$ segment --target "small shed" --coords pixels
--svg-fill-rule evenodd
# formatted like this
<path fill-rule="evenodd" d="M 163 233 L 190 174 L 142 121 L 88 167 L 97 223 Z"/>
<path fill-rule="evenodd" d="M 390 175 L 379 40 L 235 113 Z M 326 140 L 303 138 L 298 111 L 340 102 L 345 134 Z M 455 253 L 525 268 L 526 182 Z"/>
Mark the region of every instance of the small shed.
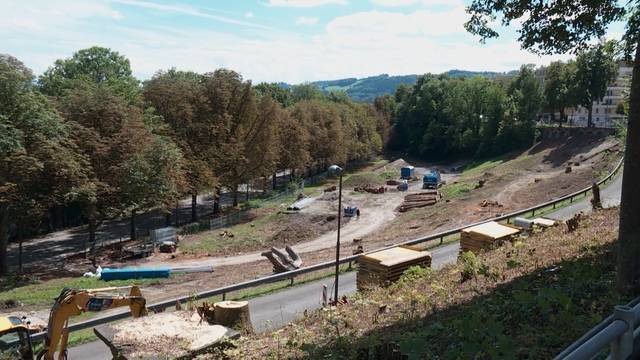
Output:
<path fill-rule="evenodd" d="M 462 252 L 470 251 L 477 253 L 483 250 L 489 249 L 499 244 L 503 241 L 511 240 L 514 235 L 518 234 L 521 230 L 511 226 L 498 223 L 494 221 L 491 221 L 464 229 L 461 231 L 460 250 Z"/>
<path fill-rule="evenodd" d="M 412 166 L 405 166 L 400 169 L 400 174 L 402 179 L 409 179 L 414 177 L 415 173 L 415 168 Z"/>
<path fill-rule="evenodd" d="M 358 290 L 362 290 L 368 287 L 375 286 L 386 286 L 400 278 L 404 271 L 413 266 L 430 267 L 432 258 L 430 252 L 417 250 L 400 246 L 360 256 L 358 260 L 357 285 Z"/>

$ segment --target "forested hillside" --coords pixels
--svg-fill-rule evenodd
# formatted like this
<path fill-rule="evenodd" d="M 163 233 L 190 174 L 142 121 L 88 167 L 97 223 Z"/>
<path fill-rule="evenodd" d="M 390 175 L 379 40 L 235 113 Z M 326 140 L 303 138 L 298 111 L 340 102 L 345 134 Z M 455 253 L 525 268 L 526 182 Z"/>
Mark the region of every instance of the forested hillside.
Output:
<path fill-rule="evenodd" d="M 7 273 L 6 249 L 9 239 L 35 235 L 39 228 L 52 229 L 63 225 L 63 218 L 69 209 L 80 209 L 82 222 L 89 224 L 89 247 L 94 246 L 97 227 L 106 220 L 158 208 L 170 211 L 177 201 L 189 195 L 195 200 L 192 221 L 196 220 L 195 199 L 200 192 L 211 191 L 218 197 L 223 187 L 231 192 L 237 205 L 238 186 L 250 180 L 263 179 L 265 188 L 271 175 L 288 168 L 292 173 L 324 170 L 333 163 L 344 164 L 353 160 L 366 159 L 377 154 L 386 140 L 389 126 L 372 105 L 352 102 L 348 97 L 328 96 L 311 86 L 301 86 L 288 90 L 274 84 L 255 86 L 233 70 L 219 69 L 203 74 L 174 70 L 160 71 L 151 79 L 142 83 L 132 75 L 129 61 L 123 56 L 107 48 L 93 47 L 76 52 L 71 58 L 57 60 L 44 74 L 37 78 L 17 59 L 8 55 L 0 56 L 0 187 L 0 275 Z"/>
<path fill-rule="evenodd" d="M 387 94 L 394 94 L 399 85 L 406 85 L 410 86 L 415 84 L 419 76 L 415 74 L 408 75 L 390 76 L 386 73 L 381 75 L 363 78 L 348 78 L 336 80 L 318 81 L 311 83 L 326 92 L 337 91 L 345 91 L 350 98 L 356 101 L 371 102 L 377 97 Z M 483 71 L 450 70 L 442 74 L 452 77 L 474 77 L 479 76 L 489 78 L 494 78 L 501 75 L 514 75 L 518 71 L 512 71 L 508 73 L 503 73 Z M 290 87 L 290 85 L 285 85 L 285 87 Z"/>

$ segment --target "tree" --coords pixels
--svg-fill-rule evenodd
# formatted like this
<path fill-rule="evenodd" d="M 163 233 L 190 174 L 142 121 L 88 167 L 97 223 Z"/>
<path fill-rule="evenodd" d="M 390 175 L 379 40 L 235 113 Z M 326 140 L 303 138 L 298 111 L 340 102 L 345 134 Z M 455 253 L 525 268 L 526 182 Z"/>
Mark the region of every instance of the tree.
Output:
<path fill-rule="evenodd" d="M 85 160 L 78 152 L 68 128 L 49 101 L 32 88 L 33 77 L 30 71 L 15 58 L 5 55 L 0 55 L 0 128 L 2 135 L 0 139 L 0 275 L 6 275 L 8 270 L 7 255 L 10 221 L 17 226 L 17 236 L 21 239 L 28 225 L 38 225 L 44 212 L 54 204 L 63 204 L 75 200 L 76 196 L 84 191 L 85 179 Z"/>
<path fill-rule="evenodd" d="M 578 90 L 577 94 L 580 105 L 587 109 L 588 113 L 588 128 L 593 126 L 592 118 L 593 102 L 602 100 L 606 93 L 608 84 L 616 78 L 618 66 L 614 58 L 613 52 L 611 48 L 611 44 L 607 45 L 601 43 L 587 50 L 579 53 L 576 59 L 576 66 L 575 83 Z"/>
<path fill-rule="evenodd" d="M 543 53 L 555 53 L 581 50 L 588 46 L 591 39 L 604 36 L 609 24 L 627 15 L 626 31 L 623 37 L 625 54 L 629 58 L 633 55 L 633 71 L 630 96 L 630 104 L 624 165 L 618 241 L 617 287 L 620 292 L 635 291 L 640 290 L 640 194 L 635 187 L 640 181 L 640 9 L 637 2 L 628 2 L 626 8 L 616 0 L 561 2 L 543 3 L 530 1 L 508 0 L 474 0 L 468 8 L 471 18 L 465 25 L 468 30 L 484 39 L 498 36 L 497 32 L 489 27 L 497 14 L 501 15 L 503 24 L 507 25 L 515 21 L 521 22 L 519 39 L 525 49 L 529 49 Z"/>
<path fill-rule="evenodd" d="M 538 81 L 535 76 L 533 66 L 522 65 L 518 74 L 509 86 L 508 92 L 515 108 L 514 115 L 515 115 L 516 139 L 522 146 L 530 145 L 534 139 L 535 123 L 536 117 L 540 110 L 542 105 L 542 95 Z"/>
<path fill-rule="evenodd" d="M 125 99 L 130 103 L 134 103 L 139 100 L 140 94 L 139 81 L 132 75 L 129 60 L 118 53 L 107 48 L 94 46 L 90 48 L 79 50 L 71 58 L 56 60 L 53 67 L 49 68 L 38 80 L 38 84 L 42 92 L 50 96 L 60 97 L 75 87 L 77 82 L 86 82 L 108 87 L 114 93 Z"/>
<path fill-rule="evenodd" d="M 566 64 L 561 61 L 557 61 L 549 64 L 545 71 L 544 86 L 543 90 L 544 96 L 544 109 L 549 112 L 551 116 L 552 122 L 556 122 L 555 113 L 560 111 L 561 115 L 558 121 L 560 125 L 564 120 L 564 108 L 568 106 L 566 99 L 567 99 L 570 84 L 566 75 L 568 70 Z"/>
<path fill-rule="evenodd" d="M 220 170 L 221 144 L 219 137 L 221 130 L 221 120 L 212 118 L 207 103 L 202 75 L 192 72 L 187 72 L 171 69 L 156 73 L 151 80 L 144 83 L 143 93 L 146 103 L 154 109 L 168 125 L 167 135 L 178 145 L 184 158 L 185 184 L 183 191 L 191 195 L 192 199 L 191 216 L 191 221 L 197 221 L 197 193 L 207 189 L 218 189 L 220 176 L 216 176 L 216 170 Z"/>

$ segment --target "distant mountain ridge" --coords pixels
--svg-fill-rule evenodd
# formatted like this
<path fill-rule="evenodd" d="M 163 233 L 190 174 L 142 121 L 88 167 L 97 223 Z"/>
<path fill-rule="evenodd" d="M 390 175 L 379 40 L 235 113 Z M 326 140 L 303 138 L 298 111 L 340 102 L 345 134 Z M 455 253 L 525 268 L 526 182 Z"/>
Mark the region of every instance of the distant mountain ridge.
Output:
<path fill-rule="evenodd" d="M 411 85 L 415 84 L 419 75 L 415 74 L 408 75 L 390 76 L 387 74 L 362 78 L 349 78 L 334 80 L 328 80 L 311 82 L 325 92 L 343 90 L 354 100 L 371 102 L 378 96 L 395 93 L 397 87 L 402 84 Z M 472 77 L 479 76 L 491 78 L 499 76 L 508 76 L 518 72 L 516 70 L 504 73 L 500 72 L 482 71 L 470 71 L 454 69 L 443 73 L 452 77 Z M 292 86 L 288 84 L 282 83 L 280 85 L 286 88 Z"/>

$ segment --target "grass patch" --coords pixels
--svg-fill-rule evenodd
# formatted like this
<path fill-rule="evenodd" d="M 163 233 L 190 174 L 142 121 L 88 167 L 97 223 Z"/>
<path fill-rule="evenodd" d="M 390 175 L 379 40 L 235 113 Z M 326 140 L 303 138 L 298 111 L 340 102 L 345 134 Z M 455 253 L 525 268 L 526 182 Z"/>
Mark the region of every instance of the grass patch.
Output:
<path fill-rule="evenodd" d="M 475 176 L 480 174 L 505 162 L 504 158 L 494 158 L 489 160 L 479 161 L 475 161 L 466 165 L 463 169 L 462 176 Z"/>
<path fill-rule="evenodd" d="M 447 184 L 440 189 L 440 191 L 444 199 L 450 199 L 462 196 L 468 193 L 474 189 L 474 186 L 470 184 L 462 182 Z"/>
<path fill-rule="evenodd" d="M 37 281 L 27 284 L 17 284 L 14 288 L 3 291 L 0 295 L 0 302 L 8 300 L 14 300 L 27 305 L 42 305 L 51 306 L 54 300 L 60 293 L 63 288 L 89 289 L 106 287 L 135 285 L 142 286 L 160 284 L 160 279 L 115 280 L 107 282 L 99 279 L 82 277 L 80 278 L 64 278 L 45 281 L 41 282 Z"/>
<path fill-rule="evenodd" d="M 585 218 L 575 233 L 567 233 L 562 226 L 509 243 L 493 251 L 474 256 L 467 255 L 464 262 L 448 266 L 439 271 L 427 272 L 413 271 L 388 289 L 376 289 L 353 296 L 348 304 L 331 311 L 317 311 L 286 328 L 240 344 L 239 355 L 231 358 L 259 359 L 275 355 L 279 358 L 324 359 L 343 359 L 356 358 L 358 349 L 365 348 L 372 350 L 381 344 L 395 341 L 411 359 L 428 358 L 456 359 L 461 358 L 551 358 L 612 312 L 614 305 L 628 302 L 628 298 L 619 296 L 615 291 L 615 244 L 618 210 L 612 209 L 597 212 Z M 382 304 L 388 311 L 380 312 Z"/>

